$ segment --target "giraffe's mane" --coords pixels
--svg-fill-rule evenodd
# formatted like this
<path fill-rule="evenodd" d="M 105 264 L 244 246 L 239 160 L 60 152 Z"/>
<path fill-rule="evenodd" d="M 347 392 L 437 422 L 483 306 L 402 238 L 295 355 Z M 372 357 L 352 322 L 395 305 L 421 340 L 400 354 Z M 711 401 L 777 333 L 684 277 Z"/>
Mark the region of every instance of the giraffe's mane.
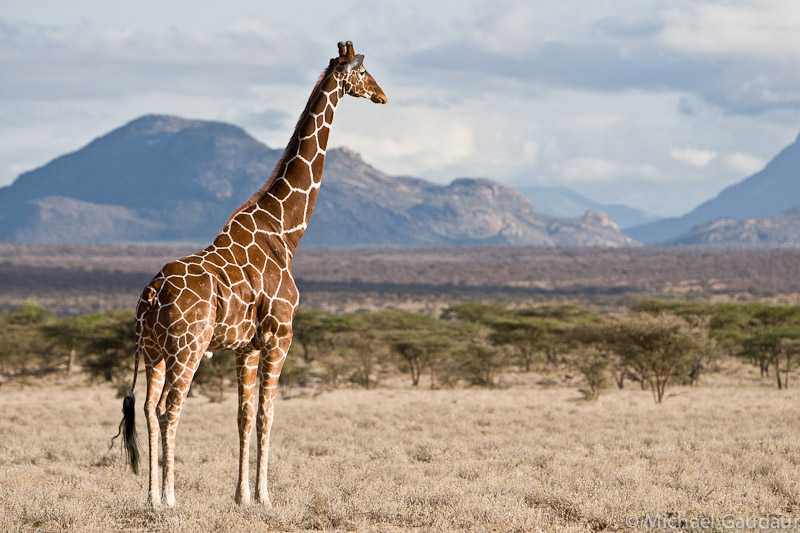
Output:
<path fill-rule="evenodd" d="M 248 198 L 249 199 L 232 213 L 223 228 L 227 226 L 233 219 L 236 215 L 260 201 L 273 185 L 288 156 L 288 151 L 292 144 L 291 140 L 299 135 L 299 130 L 304 119 L 307 115 L 312 104 L 323 82 L 333 70 L 336 60 L 331 60 L 330 64 L 322 73 L 319 77 L 313 89 L 305 107 L 297 122 L 292 135 L 277 164 L 271 174 L 260 188 Z"/>

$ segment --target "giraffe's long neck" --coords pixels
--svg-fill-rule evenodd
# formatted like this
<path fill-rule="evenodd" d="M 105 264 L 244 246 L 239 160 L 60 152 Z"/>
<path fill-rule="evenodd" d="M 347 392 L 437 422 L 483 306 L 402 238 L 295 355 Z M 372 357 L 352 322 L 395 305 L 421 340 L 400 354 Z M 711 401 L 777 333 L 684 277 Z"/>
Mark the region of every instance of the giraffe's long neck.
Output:
<path fill-rule="evenodd" d="M 295 249 L 306 228 L 314 207 L 321 181 L 329 134 L 336 108 L 344 93 L 342 79 L 329 67 L 313 92 L 282 157 L 274 174 L 274 178 L 264 194 L 255 202 L 263 209 L 274 215 L 276 226 L 279 222 L 283 238 L 292 253 Z"/>

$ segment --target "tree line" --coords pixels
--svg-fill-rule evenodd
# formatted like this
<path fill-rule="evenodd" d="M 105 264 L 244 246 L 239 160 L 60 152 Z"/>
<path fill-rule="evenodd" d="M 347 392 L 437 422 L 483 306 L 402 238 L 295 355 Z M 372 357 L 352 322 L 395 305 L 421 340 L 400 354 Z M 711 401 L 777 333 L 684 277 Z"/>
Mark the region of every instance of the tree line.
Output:
<path fill-rule="evenodd" d="M 332 388 L 351 385 L 370 389 L 404 374 L 412 387 L 502 386 L 505 373 L 566 369 L 581 373 L 585 385 L 579 390 L 586 400 L 595 400 L 606 386 L 624 387 L 629 383 L 652 391 L 655 401 L 662 402 L 671 383 L 695 384 L 725 356 L 737 356 L 757 367 L 762 377 L 774 379 L 779 390 L 788 387 L 790 373 L 798 364 L 800 349 L 800 307 L 745 303 L 713 304 L 643 300 L 625 310 L 603 312 L 576 304 L 509 305 L 500 303 L 468 302 L 450 306 L 438 316 L 399 310 L 365 311 L 347 315 L 300 309 L 294 321 L 294 341 L 279 382 L 285 393 L 299 387 Z M 131 310 L 58 318 L 32 301 L 0 316 L 0 376 L 87 372 L 93 379 L 110 381 L 122 392 L 129 384 L 135 346 L 134 316 Z M 235 375 L 234 353 L 218 352 L 201 363 L 195 381 L 201 392 L 213 400 L 221 399 Z"/>

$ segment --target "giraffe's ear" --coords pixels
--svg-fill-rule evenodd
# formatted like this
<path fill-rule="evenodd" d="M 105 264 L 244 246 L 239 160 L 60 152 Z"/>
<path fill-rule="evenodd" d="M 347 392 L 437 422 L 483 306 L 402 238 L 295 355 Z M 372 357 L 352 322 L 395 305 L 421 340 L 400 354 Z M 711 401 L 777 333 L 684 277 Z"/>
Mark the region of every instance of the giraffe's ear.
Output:
<path fill-rule="evenodd" d="M 356 55 L 355 55 L 353 59 L 349 62 L 349 66 L 350 70 L 360 68 L 362 64 L 364 59 L 364 55 L 360 54 Z"/>
<path fill-rule="evenodd" d="M 364 58 L 363 54 L 359 54 L 354 56 L 354 58 L 348 62 L 342 63 L 338 66 L 337 66 L 336 70 L 341 73 L 347 74 L 353 70 L 360 68 L 363 62 Z"/>

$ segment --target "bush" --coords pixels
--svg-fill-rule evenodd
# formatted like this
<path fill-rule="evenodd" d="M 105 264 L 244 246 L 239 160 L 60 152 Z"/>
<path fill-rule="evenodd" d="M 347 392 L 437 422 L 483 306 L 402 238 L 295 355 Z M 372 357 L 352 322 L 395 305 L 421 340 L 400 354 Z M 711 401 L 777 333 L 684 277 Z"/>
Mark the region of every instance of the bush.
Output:
<path fill-rule="evenodd" d="M 575 366 L 584 377 L 586 381 L 587 386 L 578 390 L 586 401 L 594 401 L 598 399 L 602 389 L 606 388 L 608 380 L 607 376 L 609 365 L 609 355 L 595 348 L 589 347 L 582 350 Z"/>
<path fill-rule="evenodd" d="M 678 370 L 692 367 L 692 361 L 701 353 L 707 352 L 711 342 L 708 329 L 690 325 L 685 319 L 671 315 L 653 315 L 642 313 L 635 315 L 618 317 L 613 327 L 613 338 L 612 343 L 615 351 L 637 379 L 649 385 L 657 402 L 662 403 L 665 397 L 665 390 L 674 374 Z"/>
<path fill-rule="evenodd" d="M 132 310 L 124 310 L 106 314 L 98 317 L 98 321 L 93 330 L 89 341 L 86 346 L 85 368 L 92 376 L 113 382 L 121 388 L 125 383 L 130 384 L 136 346 L 135 316 Z"/>
<path fill-rule="evenodd" d="M 214 352 L 210 357 L 204 356 L 194 376 L 193 383 L 201 386 L 201 393 L 213 403 L 222 402 L 225 397 L 224 393 L 226 384 L 231 381 L 236 382 L 237 378 L 236 373 L 236 355 L 234 351 L 225 350 Z"/>

